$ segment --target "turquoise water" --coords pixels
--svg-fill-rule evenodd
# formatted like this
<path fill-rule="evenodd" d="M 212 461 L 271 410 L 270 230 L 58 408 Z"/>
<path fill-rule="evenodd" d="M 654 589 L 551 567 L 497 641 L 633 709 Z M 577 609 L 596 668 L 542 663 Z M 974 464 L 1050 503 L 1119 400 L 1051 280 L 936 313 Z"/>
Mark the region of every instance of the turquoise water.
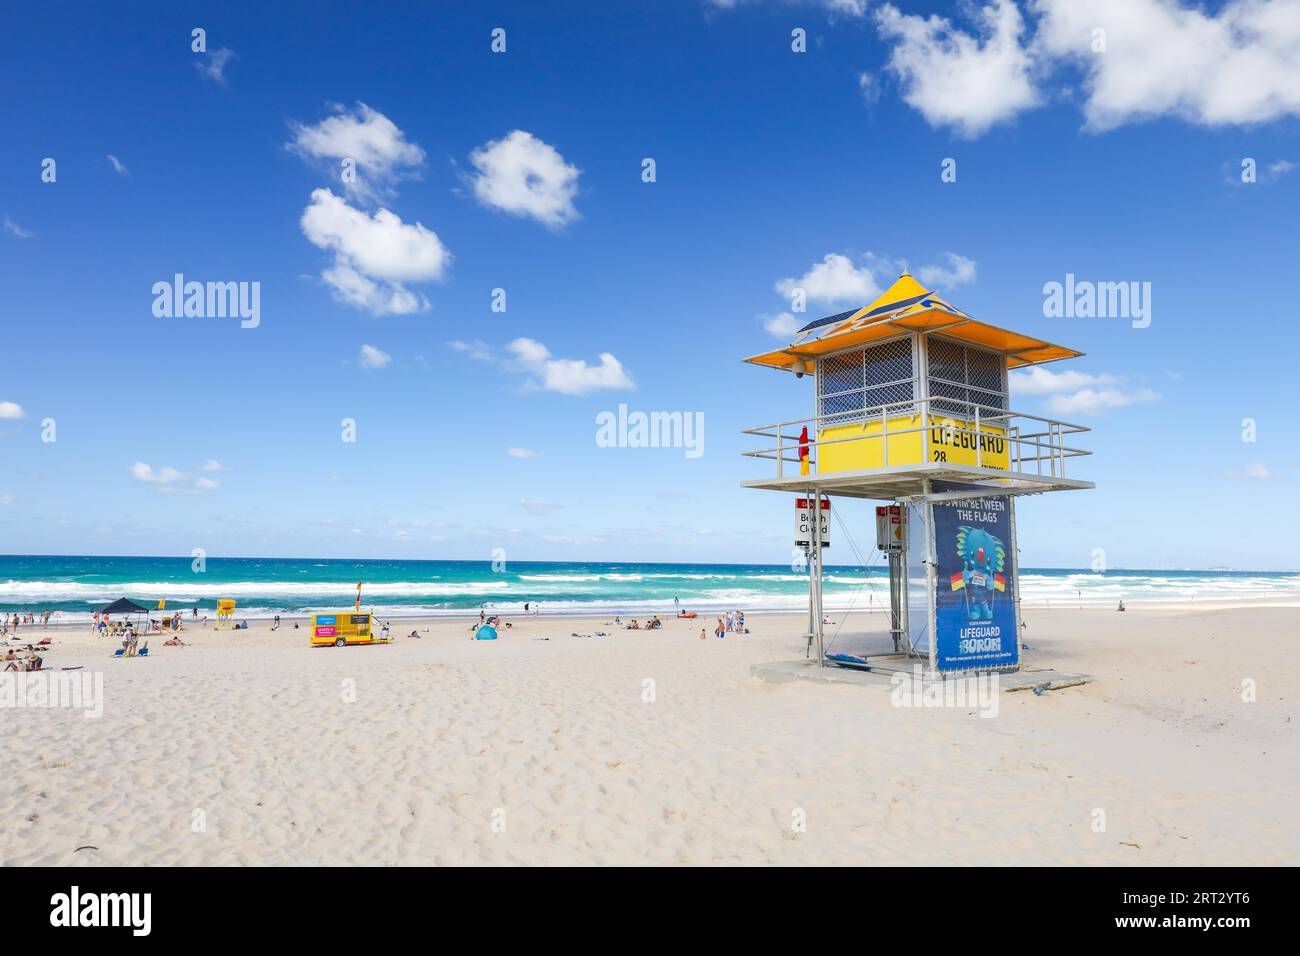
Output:
<path fill-rule="evenodd" d="M 149 607 L 166 598 L 168 608 L 214 613 L 218 598 L 236 598 L 240 616 L 257 617 L 351 607 L 358 582 L 364 582 L 363 605 L 393 617 L 466 613 L 485 607 L 511 612 L 541 601 L 542 613 L 673 613 L 677 597 L 683 608 L 700 612 L 734 609 L 750 611 L 797 610 L 805 607 L 807 578 L 786 566 L 687 564 L 513 562 L 498 572 L 486 561 L 433 561 L 209 558 L 202 573 L 193 572 L 190 558 L 27 556 L 0 556 L 0 611 L 53 611 L 63 621 L 84 619 L 107 602 L 125 595 Z M 1113 605 L 1117 602 L 1220 601 L 1265 598 L 1300 598 L 1300 572 L 1117 570 L 1102 574 L 1081 570 L 1024 568 L 1021 573 L 1022 600 L 1030 605 Z M 824 577 L 827 609 L 870 608 L 888 600 L 885 569 L 828 566 Z"/>

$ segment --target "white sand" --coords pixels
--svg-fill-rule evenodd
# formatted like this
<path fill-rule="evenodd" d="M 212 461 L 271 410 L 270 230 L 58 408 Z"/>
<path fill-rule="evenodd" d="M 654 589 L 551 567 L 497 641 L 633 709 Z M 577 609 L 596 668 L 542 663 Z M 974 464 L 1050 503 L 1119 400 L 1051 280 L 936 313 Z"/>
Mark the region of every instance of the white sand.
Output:
<path fill-rule="evenodd" d="M 185 632 L 192 648 L 154 647 L 148 659 L 110 660 L 110 641 L 60 632 L 46 662 L 104 673 L 105 711 L 97 720 L 68 709 L 0 710 L 6 740 L 0 765 L 0 861 L 5 864 L 705 864 L 1038 863 L 1061 865 L 1300 863 L 1300 833 L 1293 821 L 1300 766 L 1296 640 L 1300 609 L 1251 607 L 1230 610 L 1028 611 L 1029 662 L 1097 675 L 1098 683 L 1044 694 L 1004 693 L 994 720 L 967 711 L 896 709 L 884 690 L 851 686 L 767 685 L 749 676 L 750 663 L 803 655 L 795 616 L 751 616 L 748 638 L 698 641 L 699 623 L 671 621 L 661 633 L 616 631 L 598 621 L 523 620 L 494 643 L 468 641 L 465 622 L 421 623 L 425 638 L 376 647 L 311 649 L 305 631 Z M 1242 678 L 1258 681 L 1258 702 L 1241 701 Z M 848 629 L 880 628 L 881 618 L 864 616 Z M 1105 811 L 1105 832 L 1092 828 L 1096 809 Z M 654 681 L 655 701 L 642 701 L 646 680 Z M 806 831 L 791 828 L 798 811 L 806 814 Z M 573 638 L 603 628 L 611 637 Z"/>

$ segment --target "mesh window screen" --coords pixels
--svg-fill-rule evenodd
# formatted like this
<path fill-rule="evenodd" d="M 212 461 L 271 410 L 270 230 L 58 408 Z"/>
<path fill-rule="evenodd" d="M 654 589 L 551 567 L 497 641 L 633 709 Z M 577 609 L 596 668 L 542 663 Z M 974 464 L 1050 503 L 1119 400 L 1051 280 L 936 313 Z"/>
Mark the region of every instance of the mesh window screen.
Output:
<path fill-rule="evenodd" d="M 910 339 L 902 339 L 865 349 L 864 358 L 866 388 L 864 404 L 867 408 L 913 401 L 914 393 L 912 344 Z M 910 410 L 907 406 L 899 405 L 888 410 L 890 416 L 903 414 Z"/>
<path fill-rule="evenodd" d="M 915 389 L 912 345 L 910 339 L 901 339 L 864 349 L 828 356 L 819 362 L 819 393 L 821 414 L 826 424 L 840 424 L 863 419 L 865 410 L 880 406 L 913 401 Z M 900 405 L 889 410 L 890 415 L 905 414 L 909 407 Z"/>
<path fill-rule="evenodd" d="M 820 392 L 820 412 L 822 417 L 829 420 L 828 424 L 837 424 L 857 417 L 863 406 L 863 351 L 853 351 L 826 357 L 819 362 L 818 384 Z"/>
<path fill-rule="evenodd" d="M 1003 385 L 1002 357 L 994 353 L 968 347 L 948 339 L 932 336 L 927 339 L 927 358 L 932 412 L 972 418 L 975 413 L 974 405 L 1003 410 L 1007 409 L 1007 398 Z"/>

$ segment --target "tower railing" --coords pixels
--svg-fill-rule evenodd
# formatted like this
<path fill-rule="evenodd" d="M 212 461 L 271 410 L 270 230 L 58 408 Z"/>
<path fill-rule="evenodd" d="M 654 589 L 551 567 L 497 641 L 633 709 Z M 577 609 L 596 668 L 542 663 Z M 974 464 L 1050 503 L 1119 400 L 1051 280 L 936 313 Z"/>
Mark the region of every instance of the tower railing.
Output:
<path fill-rule="evenodd" d="M 923 464 L 935 464 L 931 432 L 941 430 L 947 446 L 955 435 L 970 436 L 976 467 L 998 471 L 1013 476 L 1053 479 L 1066 477 L 1066 460 L 1092 454 L 1067 442 L 1067 437 L 1091 431 L 1088 427 L 1045 417 L 954 398 L 933 396 L 795 419 L 744 429 L 742 433 L 775 442 L 769 446 L 742 452 L 747 457 L 774 461 L 777 479 L 799 475 L 800 446 L 807 445 L 811 471 L 815 474 L 821 448 L 847 442 L 879 443 L 881 467 L 890 468 L 890 439 L 922 433 Z M 1007 444 L 1007 468 L 999 467 L 995 462 L 985 461 L 985 439 L 1002 438 Z M 845 432 L 826 439 L 819 438 L 822 430 L 855 425 L 862 425 L 862 433 Z M 809 440 L 801 443 L 800 436 L 807 427 Z M 916 419 L 916 423 L 896 421 L 900 418 Z M 879 425 L 879 431 L 866 432 L 867 428 Z"/>

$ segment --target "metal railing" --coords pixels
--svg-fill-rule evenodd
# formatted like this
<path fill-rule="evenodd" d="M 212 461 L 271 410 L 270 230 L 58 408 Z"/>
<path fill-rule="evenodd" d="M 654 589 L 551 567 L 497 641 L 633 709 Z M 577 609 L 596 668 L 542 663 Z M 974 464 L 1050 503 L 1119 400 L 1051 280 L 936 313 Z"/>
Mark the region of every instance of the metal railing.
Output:
<path fill-rule="evenodd" d="M 844 442 L 879 442 L 881 467 L 889 467 L 890 439 L 922 433 L 923 464 L 942 463 L 943 459 L 936 458 L 932 432 L 940 432 L 943 439 L 938 445 L 952 448 L 956 436 L 970 436 L 969 443 L 956 439 L 960 446 L 974 453 L 976 467 L 993 469 L 1015 475 L 1045 478 L 1066 478 L 1066 459 L 1088 455 L 1092 452 L 1065 444 L 1066 436 L 1089 432 L 1089 427 L 948 397 L 906 400 L 857 410 L 811 416 L 743 430 L 745 434 L 776 441 L 774 446 L 742 452 L 744 456 L 775 461 L 778 479 L 786 476 L 785 464 L 793 464 L 797 475 L 800 445 L 807 445 L 811 473 L 815 473 L 821 447 Z M 1007 468 L 985 460 L 985 446 L 989 439 L 1003 439 L 1007 444 Z M 862 433 L 819 439 L 821 430 L 861 425 Z M 808 427 L 808 442 L 799 441 L 802 428 Z M 917 424 L 890 421 L 904 417 L 917 420 Z M 865 432 L 872 425 L 879 425 L 879 431 Z M 964 413 L 952 411 L 957 406 L 964 407 Z M 912 460 L 895 464 L 919 464 Z"/>

